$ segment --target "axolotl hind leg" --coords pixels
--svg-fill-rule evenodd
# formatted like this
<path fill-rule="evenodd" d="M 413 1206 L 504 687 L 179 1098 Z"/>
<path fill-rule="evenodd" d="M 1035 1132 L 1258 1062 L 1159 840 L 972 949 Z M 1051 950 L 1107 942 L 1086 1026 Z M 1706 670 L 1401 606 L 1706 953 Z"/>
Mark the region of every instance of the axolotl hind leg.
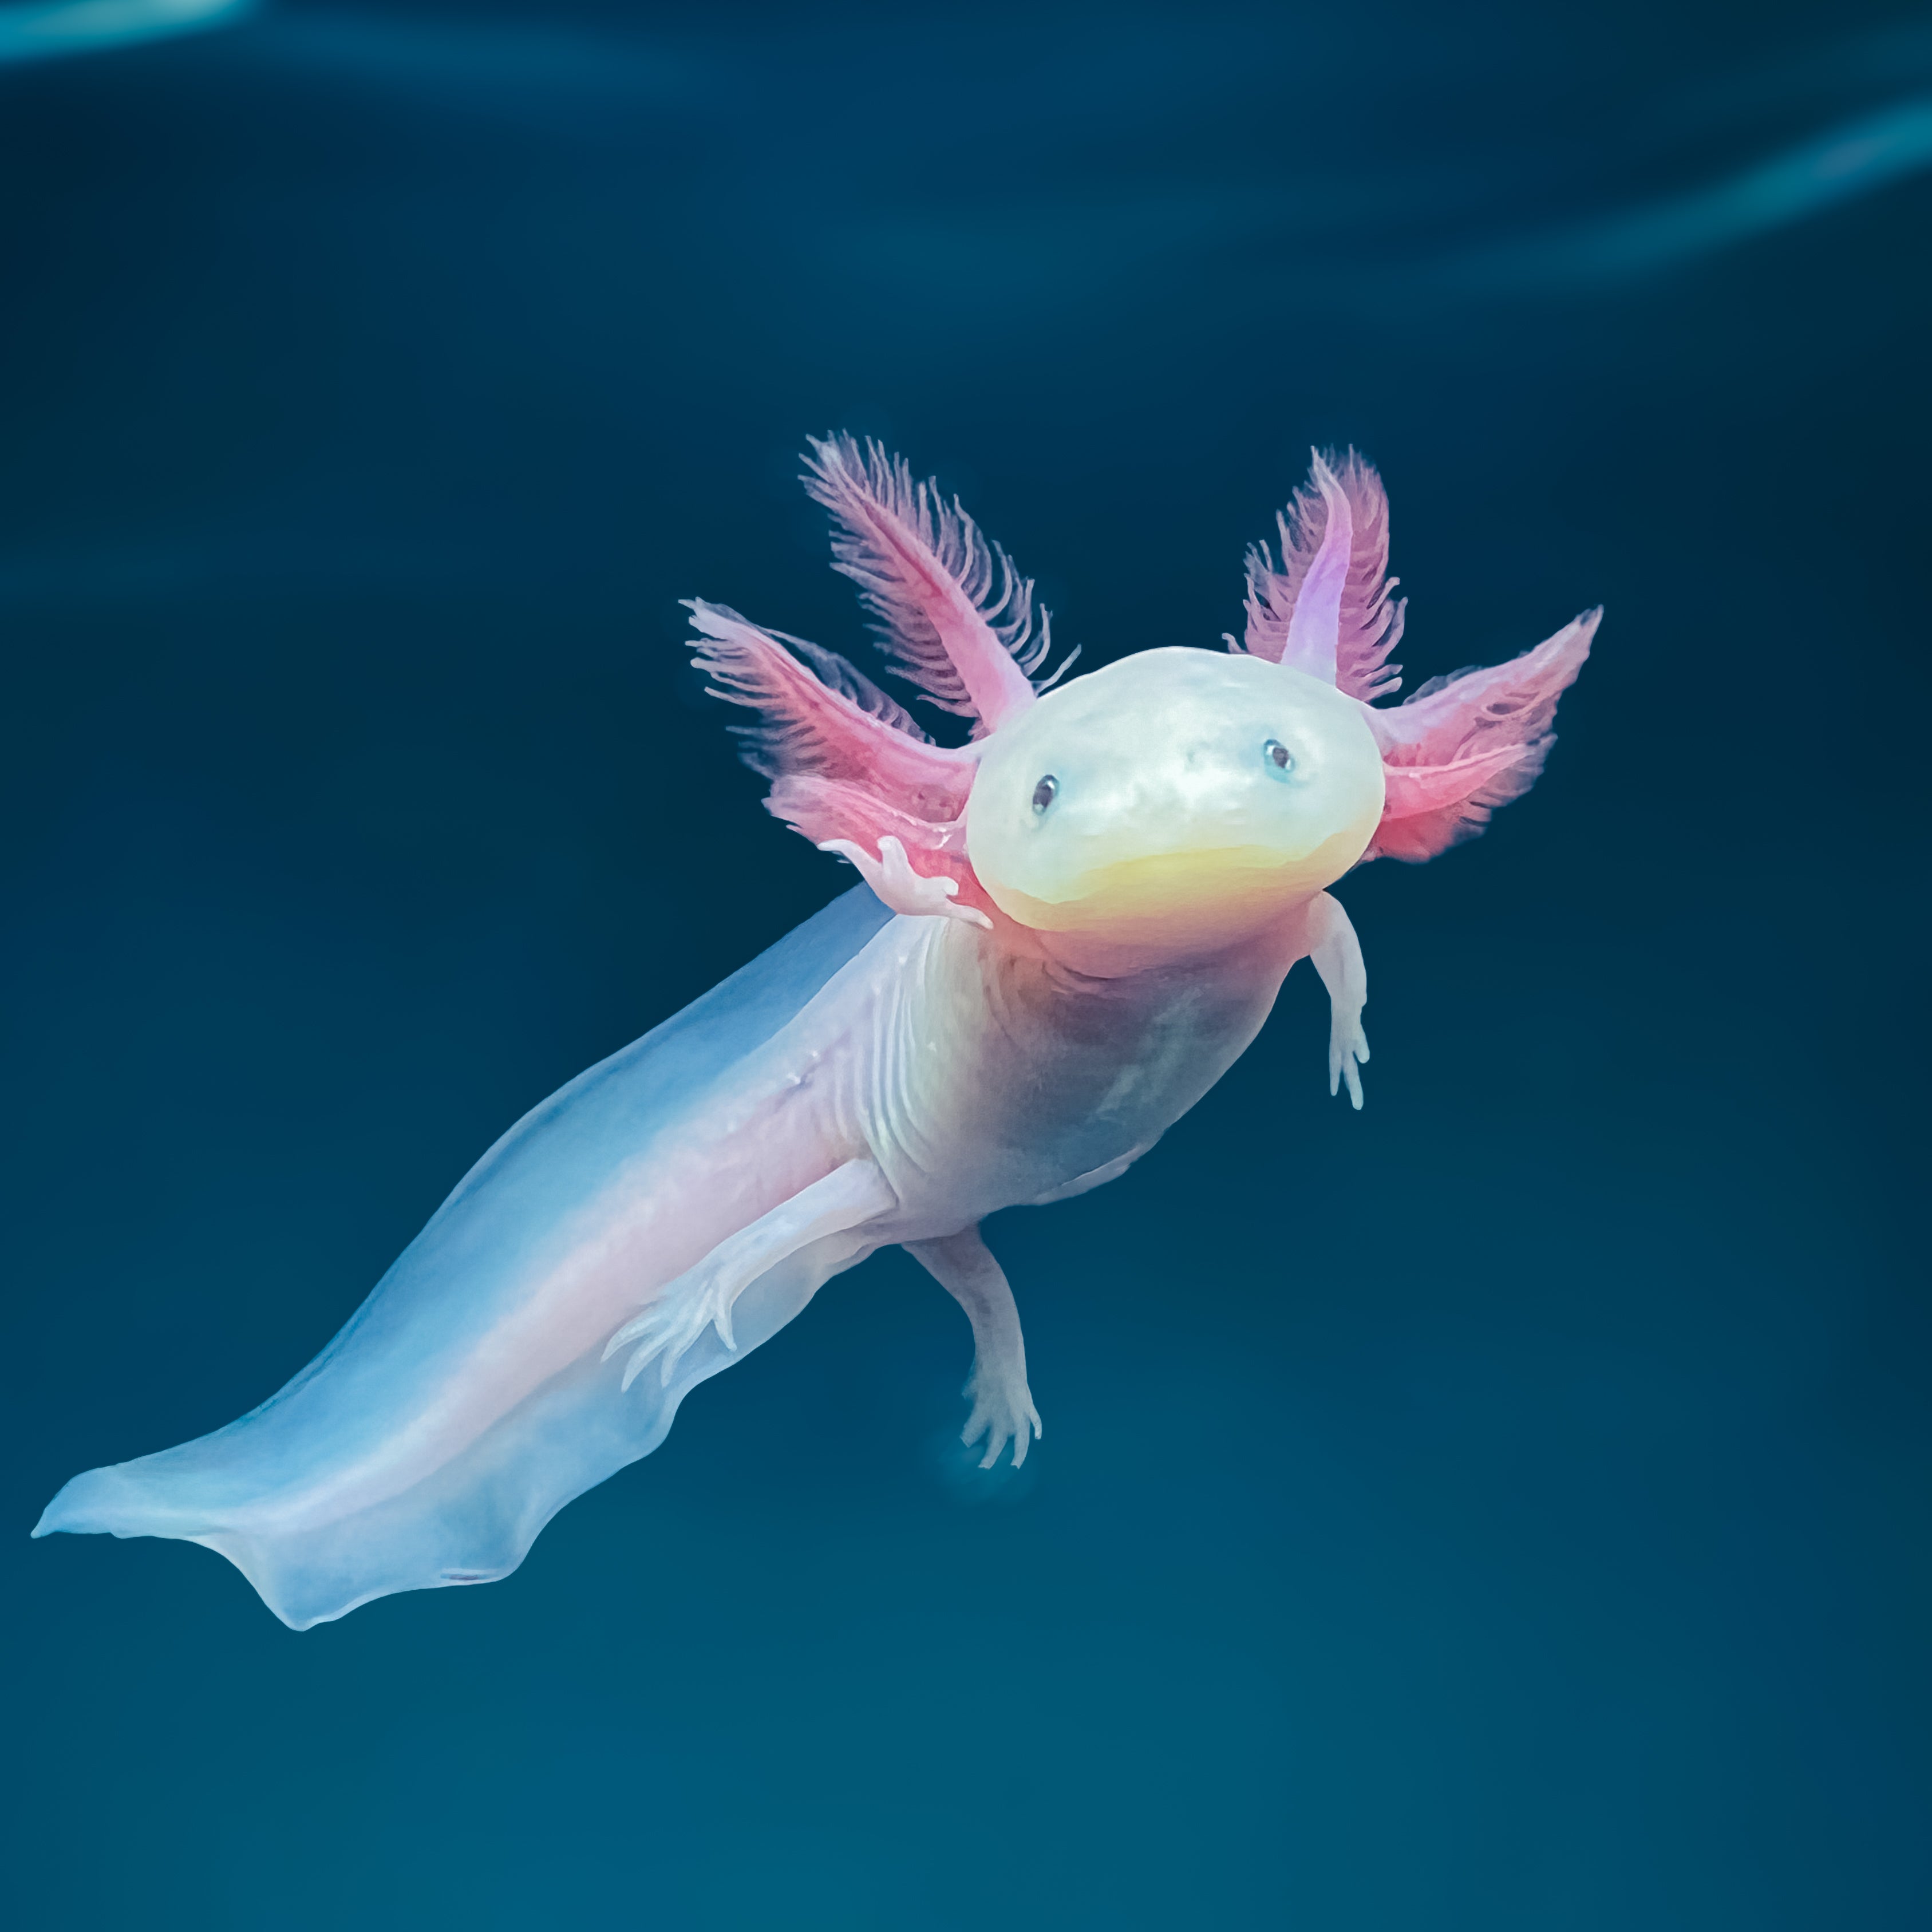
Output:
<path fill-rule="evenodd" d="M 992 1468 L 1009 1439 L 1012 1444 L 1012 1466 L 1023 1465 L 1032 1441 L 1044 1432 L 1028 1384 L 1024 1342 L 1016 1304 L 1004 1270 L 987 1248 L 976 1224 L 949 1237 L 906 1243 L 907 1250 L 961 1305 L 971 1323 L 975 1345 L 974 1366 L 963 1391 L 974 1405 L 961 1438 L 970 1448 L 984 1435 L 988 1444 L 980 1467 Z"/>
<path fill-rule="evenodd" d="M 616 1330 L 603 1350 L 604 1360 L 632 1342 L 638 1345 L 622 1376 L 625 1390 L 654 1358 L 660 1362 L 660 1381 L 667 1388 L 681 1358 L 712 1327 L 726 1348 L 736 1352 L 731 1310 L 740 1295 L 760 1276 L 809 1245 L 836 1237 L 846 1237 L 853 1256 L 866 1246 L 866 1225 L 896 1210 L 898 1201 L 877 1164 L 867 1158 L 846 1162 L 718 1244 L 694 1267 L 665 1285 L 646 1309 Z"/>

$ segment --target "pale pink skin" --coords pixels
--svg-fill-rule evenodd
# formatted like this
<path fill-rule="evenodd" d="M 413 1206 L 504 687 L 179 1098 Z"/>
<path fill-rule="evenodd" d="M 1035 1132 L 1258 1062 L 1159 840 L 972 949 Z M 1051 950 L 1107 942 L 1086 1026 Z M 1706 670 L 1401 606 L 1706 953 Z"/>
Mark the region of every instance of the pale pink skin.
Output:
<path fill-rule="evenodd" d="M 1262 927 L 1214 945 L 1034 930 L 1004 915 L 967 856 L 967 812 L 976 774 L 995 740 L 1033 706 L 1046 633 L 1031 634 L 1030 586 L 933 485 L 915 485 L 904 463 L 842 436 L 814 444 L 807 488 L 835 517 L 836 566 L 860 584 L 887 656 L 935 702 L 976 720 L 973 742 L 955 751 L 927 743 L 910 716 L 841 658 L 764 631 L 723 608 L 692 604 L 717 694 L 763 712 L 748 754 L 774 782 L 769 808 L 821 847 L 848 858 L 892 910 L 933 926 L 902 989 L 914 1033 L 944 1015 L 943 1059 L 906 1060 L 931 1076 L 909 1093 L 903 1120 L 880 1114 L 848 1143 L 884 1177 L 896 1206 L 862 1222 L 882 1239 L 902 1240 L 966 1307 L 977 1346 L 968 1442 L 985 1438 L 988 1466 L 1010 1437 L 1016 1464 L 1039 1430 L 1011 1290 L 976 1232 L 985 1213 L 1116 1178 L 1207 1090 L 1253 1038 L 1292 964 L 1311 957 L 1331 998 L 1330 1092 L 1345 1079 L 1358 1108 L 1366 976 L 1358 943 L 1341 907 L 1326 891 L 1283 901 Z M 1229 648 L 1315 676 L 1357 703 L 1382 757 L 1385 806 L 1362 858 L 1426 859 L 1481 830 L 1493 808 L 1527 790 L 1547 756 L 1556 703 L 1585 661 L 1600 613 L 1582 614 L 1539 647 L 1504 665 L 1432 681 L 1404 706 L 1376 707 L 1400 682 L 1388 656 L 1402 632 L 1404 607 L 1389 600 L 1388 502 L 1378 474 L 1352 452 L 1334 468 L 1321 460 L 1280 522 L 1280 566 L 1264 544 L 1249 553 L 1246 638 Z M 1130 1108 L 1096 1107 L 1114 1068 L 1168 1067 Z M 1212 1016 L 1193 1006 L 1185 1051 L 1150 1054 L 1149 1036 L 1207 987 Z M 957 1230 L 910 1240 L 902 1231 L 909 1210 Z M 992 1148 L 1023 1148 L 1022 1174 L 990 1157 Z M 930 1160 L 911 1172 L 902 1150 L 916 1142 Z"/>
<path fill-rule="evenodd" d="M 261 1409 L 207 1438 L 76 1478 L 50 1505 L 40 1528 L 185 1537 L 229 1555 L 286 1622 L 304 1628 L 387 1592 L 507 1575 L 556 1508 L 662 1441 L 683 1394 L 782 1327 L 825 1280 L 886 1244 L 903 1244 L 962 1304 L 976 1342 L 965 1442 L 1021 1463 L 1040 1430 L 1014 1297 L 977 1228 L 1002 1208 L 1061 1199 L 1118 1177 L 1209 1089 L 1256 1036 L 1292 966 L 1310 958 L 1331 998 L 1329 1084 L 1360 1105 L 1366 974 L 1354 929 L 1327 886 L 1366 859 L 1425 860 L 1475 832 L 1540 770 L 1556 704 L 1588 654 L 1595 612 L 1508 664 L 1437 680 L 1390 708 L 1402 608 L 1389 601 L 1387 502 L 1378 476 L 1353 454 L 1313 473 L 1280 521 L 1280 556 L 1250 552 L 1246 637 L 1234 656 L 1156 649 L 1043 696 L 1030 586 L 964 516 L 882 451 L 839 437 L 814 445 L 806 484 L 834 518 L 836 564 L 860 584 L 889 658 L 932 700 L 974 721 L 968 744 L 946 749 L 842 657 L 700 602 L 691 606 L 716 694 L 758 712 L 746 756 L 772 781 L 769 808 L 813 842 L 850 860 L 892 914 L 842 902 L 698 1005 L 545 1102 L 484 1156 L 324 1354 Z M 1052 733 L 1106 779 L 1041 809 L 1036 845 L 1012 772 Z M 1280 704 L 1309 722 L 1291 789 L 1271 793 L 1259 716 Z M 978 873 L 969 851 L 1102 854 L 1063 891 L 1056 874 Z M 1165 807 L 1090 818 L 1116 778 L 1120 797 L 1207 798 L 1198 840 Z M 1304 847 L 1269 843 L 1305 804 L 1319 837 Z"/>

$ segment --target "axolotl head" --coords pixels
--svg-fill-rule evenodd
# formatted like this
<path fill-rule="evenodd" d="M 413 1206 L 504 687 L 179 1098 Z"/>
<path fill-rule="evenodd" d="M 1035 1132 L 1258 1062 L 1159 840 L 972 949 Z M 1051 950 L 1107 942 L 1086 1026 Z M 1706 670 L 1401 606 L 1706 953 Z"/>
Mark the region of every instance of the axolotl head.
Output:
<path fill-rule="evenodd" d="M 772 781 L 769 808 L 820 847 L 848 860 L 892 910 L 989 926 L 996 910 L 1072 970 L 1127 974 L 1292 929 L 1276 924 L 1366 857 L 1419 862 L 1481 831 L 1494 810 L 1528 789 L 1552 743 L 1555 706 L 1587 656 L 1600 612 L 1586 611 L 1535 649 L 1501 664 L 1430 680 L 1397 706 L 1382 705 L 1401 682 L 1388 657 L 1403 628 L 1388 567 L 1388 504 L 1378 476 L 1352 452 L 1337 466 L 1314 454 L 1309 479 L 1278 520 L 1280 564 L 1264 542 L 1248 552 L 1246 637 L 1227 654 L 1174 646 L 1143 650 L 1057 688 L 1034 680 L 1048 645 L 1044 618 L 1034 632 L 1031 586 L 963 511 L 880 447 L 838 436 L 813 443 L 806 487 L 833 514 L 836 565 L 858 584 L 889 662 L 941 708 L 979 721 L 970 746 L 935 746 L 910 714 L 843 658 L 698 600 L 691 606 L 714 694 L 761 715 L 741 730 L 746 759 Z"/>
<path fill-rule="evenodd" d="M 1163 647 L 1132 655 L 1046 695 L 993 734 L 980 761 L 967 810 L 967 848 L 975 874 L 993 902 L 1015 922 L 1042 933 L 1170 947 L 1226 942 L 1257 930 L 1339 879 L 1364 855 L 1384 812 L 1383 758 L 1360 704 L 1322 680 L 1260 657 Z"/>

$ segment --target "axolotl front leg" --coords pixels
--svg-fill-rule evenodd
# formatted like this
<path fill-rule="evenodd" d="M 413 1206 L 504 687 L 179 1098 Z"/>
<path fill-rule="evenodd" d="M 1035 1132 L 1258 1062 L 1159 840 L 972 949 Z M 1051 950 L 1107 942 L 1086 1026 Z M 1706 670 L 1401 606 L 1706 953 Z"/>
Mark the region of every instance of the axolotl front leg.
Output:
<path fill-rule="evenodd" d="M 958 883 L 950 877 L 922 874 L 913 867 L 902 840 L 888 834 L 879 840 L 879 856 L 875 858 L 855 842 L 844 838 L 823 842 L 818 849 L 844 857 L 854 865 L 879 900 L 892 911 L 907 916 L 950 918 L 990 929 L 992 920 L 979 909 L 955 902 Z"/>
<path fill-rule="evenodd" d="M 1329 1060 L 1331 1096 L 1345 1077 L 1353 1106 L 1359 1111 L 1364 1101 L 1358 1066 L 1368 1061 L 1370 1052 L 1360 1020 L 1366 997 L 1366 965 L 1358 936 L 1340 902 L 1324 892 L 1309 905 L 1306 930 L 1312 962 L 1331 1000 L 1331 1022 Z"/>

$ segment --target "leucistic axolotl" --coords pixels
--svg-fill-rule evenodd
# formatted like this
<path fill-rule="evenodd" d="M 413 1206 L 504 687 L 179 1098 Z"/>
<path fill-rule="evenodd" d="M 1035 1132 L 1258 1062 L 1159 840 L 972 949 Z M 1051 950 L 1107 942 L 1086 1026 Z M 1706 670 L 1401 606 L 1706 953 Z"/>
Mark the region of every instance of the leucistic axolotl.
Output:
<path fill-rule="evenodd" d="M 700 601 L 690 604 L 713 691 L 758 716 L 740 730 L 777 817 L 856 866 L 864 880 L 707 995 L 539 1105 L 484 1154 L 332 1342 L 288 1385 L 247 1417 L 194 1442 L 76 1477 L 50 1504 L 38 1529 L 168 1536 L 202 1543 L 230 1558 L 287 1624 L 305 1628 L 387 1593 L 503 1577 L 562 1505 L 661 1442 L 684 1395 L 796 1316 L 826 1280 L 887 1244 L 902 1244 L 964 1309 L 975 1342 L 964 1442 L 1018 1464 L 1040 1431 L 1013 1294 L 978 1229 L 998 1209 L 1062 1200 L 1118 1178 L 1208 1090 L 1258 1034 L 1291 967 L 1310 958 L 1332 1002 L 1328 1084 L 1360 1105 L 1366 974 L 1355 932 L 1328 887 L 1367 860 L 1425 860 L 1470 835 L 1532 783 L 1550 748 L 1555 706 L 1589 650 L 1594 611 L 1512 662 L 1434 680 L 1393 706 L 1403 607 L 1390 598 L 1386 499 L 1376 472 L 1355 456 L 1321 460 L 1280 520 L 1280 552 L 1250 551 L 1244 642 L 1147 650 L 1054 687 L 1028 582 L 964 513 L 880 449 L 842 436 L 813 444 L 806 487 L 833 518 L 836 566 L 858 583 L 888 662 L 935 704 L 974 721 L 968 742 L 944 748 L 842 657 Z"/>

